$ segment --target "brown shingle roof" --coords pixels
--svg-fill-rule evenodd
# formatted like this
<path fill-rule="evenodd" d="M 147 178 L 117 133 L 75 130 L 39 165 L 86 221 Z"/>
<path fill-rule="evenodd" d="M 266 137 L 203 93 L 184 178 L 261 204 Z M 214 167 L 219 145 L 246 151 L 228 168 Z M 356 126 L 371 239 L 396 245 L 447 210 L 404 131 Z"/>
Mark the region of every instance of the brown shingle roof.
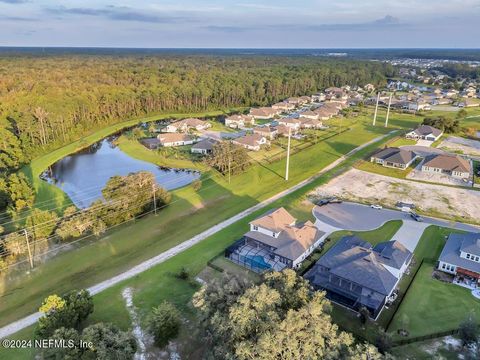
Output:
<path fill-rule="evenodd" d="M 288 225 L 295 223 L 296 219 L 282 207 L 281 208 L 275 209 L 252 221 L 250 224 L 264 228 L 270 230 L 277 232 L 282 230 Z"/>
<path fill-rule="evenodd" d="M 157 136 L 158 139 L 162 144 L 175 142 L 182 141 L 191 141 L 192 137 L 186 134 L 180 133 L 162 133 Z"/>
<path fill-rule="evenodd" d="M 462 157 L 458 155 L 445 155 L 442 154 L 438 155 L 431 155 L 426 157 L 424 162 L 422 166 L 425 166 L 435 168 L 439 168 L 448 171 L 467 172 L 471 172 L 471 165 L 469 161 Z"/>

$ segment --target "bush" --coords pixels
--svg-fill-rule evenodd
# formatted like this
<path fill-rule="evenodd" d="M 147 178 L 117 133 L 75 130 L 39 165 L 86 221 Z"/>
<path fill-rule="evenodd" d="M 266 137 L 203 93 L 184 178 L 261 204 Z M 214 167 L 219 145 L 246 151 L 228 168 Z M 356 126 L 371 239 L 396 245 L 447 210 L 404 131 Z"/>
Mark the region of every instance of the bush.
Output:
<path fill-rule="evenodd" d="M 192 186 L 193 190 L 197 192 L 198 191 L 201 189 L 202 185 L 202 181 L 198 179 L 192 182 Z"/>
<path fill-rule="evenodd" d="M 176 338 L 180 330 L 181 322 L 180 313 L 174 305 L 166 301 L 165 301 L 157 307 L 153 309 L 151 314 L 148 319 L 147 323 L 148 329 L 154 338 L 156 345 L 162 348 L 166 346 L 170 340 Z"/>

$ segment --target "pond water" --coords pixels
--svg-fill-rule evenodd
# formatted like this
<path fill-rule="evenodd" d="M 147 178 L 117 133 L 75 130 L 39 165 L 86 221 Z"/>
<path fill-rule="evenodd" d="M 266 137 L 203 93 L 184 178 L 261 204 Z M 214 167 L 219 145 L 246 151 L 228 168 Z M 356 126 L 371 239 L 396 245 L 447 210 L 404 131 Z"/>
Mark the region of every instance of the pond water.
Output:
<path fill-rule="evenodd" d="M 174 169 L 159 167 L 150 163 L 132 158 L 115 146 L 110 139 L 105 139 L 77 153 L 67 156 L 54 164 L 42 174 L 41 178 L 63 190 L 77 207 L 82 208 L 90 206 L 92 202 L 102 197 L 101 191 L 112 176 L 119 175 L 126 175 L 133 172 L 148 171 L 154 174 L 159 185 L 169 190 L 184 186 L 200 177 L 200 172 L 186 169 Z"/>

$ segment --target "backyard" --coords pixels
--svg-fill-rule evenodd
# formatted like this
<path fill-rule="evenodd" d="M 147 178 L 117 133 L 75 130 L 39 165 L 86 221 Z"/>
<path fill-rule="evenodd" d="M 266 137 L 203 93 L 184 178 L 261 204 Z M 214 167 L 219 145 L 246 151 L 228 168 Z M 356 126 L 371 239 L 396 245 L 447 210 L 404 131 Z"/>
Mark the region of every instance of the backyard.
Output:
<path fill-rule="evenodd" d="M 424 262 L 414 280 L 393 319 L 388 329 L 396 339 L 403 339 L 397 333 L 398 328 L 408 330 L 408 337 L 413 337 L 455 329 L 466 317 L 471 310 L 480 318 L 480 300 L 474 298 L 469 290 L 453 284 L 442 282 L 431 277 L 436 261 L 442 250 L 448 235 L 453 232 L 459 232 L 454 230 L 435 226 L 431 226 L 425 230 L 415 251 L 415 255 L 418 260 L 423 258 Z"/>

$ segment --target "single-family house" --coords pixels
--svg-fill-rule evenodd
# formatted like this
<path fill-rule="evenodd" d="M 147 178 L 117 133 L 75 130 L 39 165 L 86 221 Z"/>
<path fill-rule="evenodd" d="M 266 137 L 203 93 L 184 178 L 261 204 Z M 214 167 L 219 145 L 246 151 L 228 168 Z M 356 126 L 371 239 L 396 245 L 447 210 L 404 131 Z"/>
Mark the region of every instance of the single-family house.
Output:
<path fill-rule="evenodd" d="M 271 107 L 263 107 L 259 108 L 254 108 L 250 109 L 250 113 L 248 113 L 256 119 L 270 119 L 281 113 L 281 111 L 276 109 L 274 109 Z"/>
<path fill-rule="evenodd" d="M 398 241 L 389 241 L 380 243 L 374 246 L 356 236 L 345 236 L 339 240 L 325 255 L 321 257 L 304 276 L 316 290 L 325 290 L 328 298 L 333 301 L 357 311 L 363 307 L 367 308 L 373 318 L 377 318 L 385 305 L 396 298 L 395 291 L 413 256 L 411 252 Z"/>
<path fill-rule="evenodd" d="M 408 106 L 408 110 L 412 111 L 431 110 L 431 107 L 429 103 L 424 100 L 421 100 L 420 98 L 420 100 L 409 102 Z"/>
<path fill-rule="evenodd" d="M 423 162 L 421 170 L 425 172 L 432 173 L 445 174 L 451 176 L 455 178 L 464 179 L 470 179 L 472 172 L 472 165 L 471 161 L 458 155 L 442 154 L 433 154 L 426 156 Z"/>
<path fill-rule="evenodd" d="M 288 137 L 290 132 L 290 135 L 295 135 L 296 133 L 294 130 L 292 133 L 292 129 L 284 125 L 278 125 L 273 128 L 277 131 L 277 135 L 280 136 Z"/>
<path fill-rule="evenodd" d="M 305 129 L 318 129 L 322 128 L 323 124 L 322 121 L 316 119 L 300 117 L 299 119 L 301 123 L 300 126 L 300 128 Z"/>
<path fill-rule="evenodd" d="M 323 93 L 316 93 L 312 95 L 312 101 L 320 102 L 325 101 L 326 97 L 327 96 Z"/>
<path fill-rule="evenodd" d="M 167 147 L 180 146 L 194 144 L 195 140 L 192 136 L 182 133 L 162 133 L 157 136 L 160 144 L 160 146 Z"/>
<path fill-rule="evenodd" d="M 228 248 L 225 255 L 234 262 L 247 267 L 255 271 L 260 272 L 267 270 L 274 270 L 278 271 L 288 268 L 297 268 L 308 255 L 321 244 L 325 233 L 321 231 L 310 221 L 303 222 L 299 222 L 287 211 L 283 207 L 271 210 L 249 223 L 251 230 L 244 234 L 243 238 L 235 243 L 232 247 Z"/>
<path fill-rule="evenodd" d="M 480 287 L 480 233 L 451 233 L 448 238 L 438 260 L 437 269 L 441 271 L 454 275 L 454 283 L 465 285 L 473 288 Z"/>
<path fill-rule="evenodd" d="M 206 155 L 212 153 L 214 146 L 219 142 L 215 140 L 210 138 L 206 138 L 198 142 L 191 147 L 191 153 Z"/>
<path fill-rule="evenodd" d="M 156 149 L 160 146 L 160 142 L 157 137 L 153 137 L 155 138 L 148 138 L 140 139 L 140 142 L 147 148 L 153 150 L 151 149 Z"/>
<path fill-rule="evenodd" d="M 258 134 L 270 140 L 272 140 L 278 135 L 278 131 L 275 127 L 267 126 L 258 126 L 254 128 L 253 131 L 254 134 Z"/>
<path fill-rule="evenodd" d="M 290 128 L 294 131 L 296 131 L 299 129 L 300 129 L 301 124 L 301 120 L 297 118 L 283 118 L 278 120 L 278 124 L 280 125 L 284 125 Z"/>
<path fill-rule="evenodd" d="M 255 120 L 253 116 L 251 115 L 239 114 L 235 114 L 237 115 L 232 115 L 225 118 L 225 125 L 232 128 L 243 128 L 247 126 L 252 126 L 255 124 Z"/>
<path fill-rule="evenodd" d="M 405 170 L 414 162 L 417 156 L 413 151 L 405 150 L 400 148 L 394 147 L 388 147 L 380 150 L 374 153 L 371 157 L 371 162 L 374 162 L 383 166 Z"/>
<path fill-rule="evenodd" d="M 249 134 L 232 140 L 232 143 L 243 147 L 249 150 L 255 151 L 259 151 L 261 147 L 261 146 L 270 144 L 266 137 L 263 136 L 257 133 L 253 133 L 255 134 Z"/>
<path fill-rule="evenodd" d="M 276 110 L 286 111 L 293 110 L 295 107 L 296 106 L 292 103 L 290 103 L 285 101 L 283 102 L 279 102 L 272 105 L 272 108 Z"/>
<path fill-rule="evenodd" d="M 319 118 L 319 114 L 313 111 L 308 110 L 299 114 L 301 118 L 306 118 L 316 120 L 320 119 Z"/>
<path fill-rule="evenodd" d="M 181 120 L 177 121 L 170 124 L 163 130 L 168 133 L 183 132 L 187 132 L 192 129 L 199 131 L 204 130 L 212 126 L 206 121 L 195 118 L 188 118 Z"/>
<path fill-rule="evenodd" d="M 428 125 L 420 125 L 420 126 L 415 129 L 416 130 L 411 131 L 406 134 L 406 138 L 411 139 L 416 139 L 414 140 L 422 139 L 431 141 L 435 141 L 439 139 L 443 133 L 443 131 Z"/>
<path fill-rule="evenodd" d="M 373 92 L 375 90 L 375 86 L 374 85 L 369 83 L 370 84 L 366 84 L 363 88 L 366 92 Z"/>

